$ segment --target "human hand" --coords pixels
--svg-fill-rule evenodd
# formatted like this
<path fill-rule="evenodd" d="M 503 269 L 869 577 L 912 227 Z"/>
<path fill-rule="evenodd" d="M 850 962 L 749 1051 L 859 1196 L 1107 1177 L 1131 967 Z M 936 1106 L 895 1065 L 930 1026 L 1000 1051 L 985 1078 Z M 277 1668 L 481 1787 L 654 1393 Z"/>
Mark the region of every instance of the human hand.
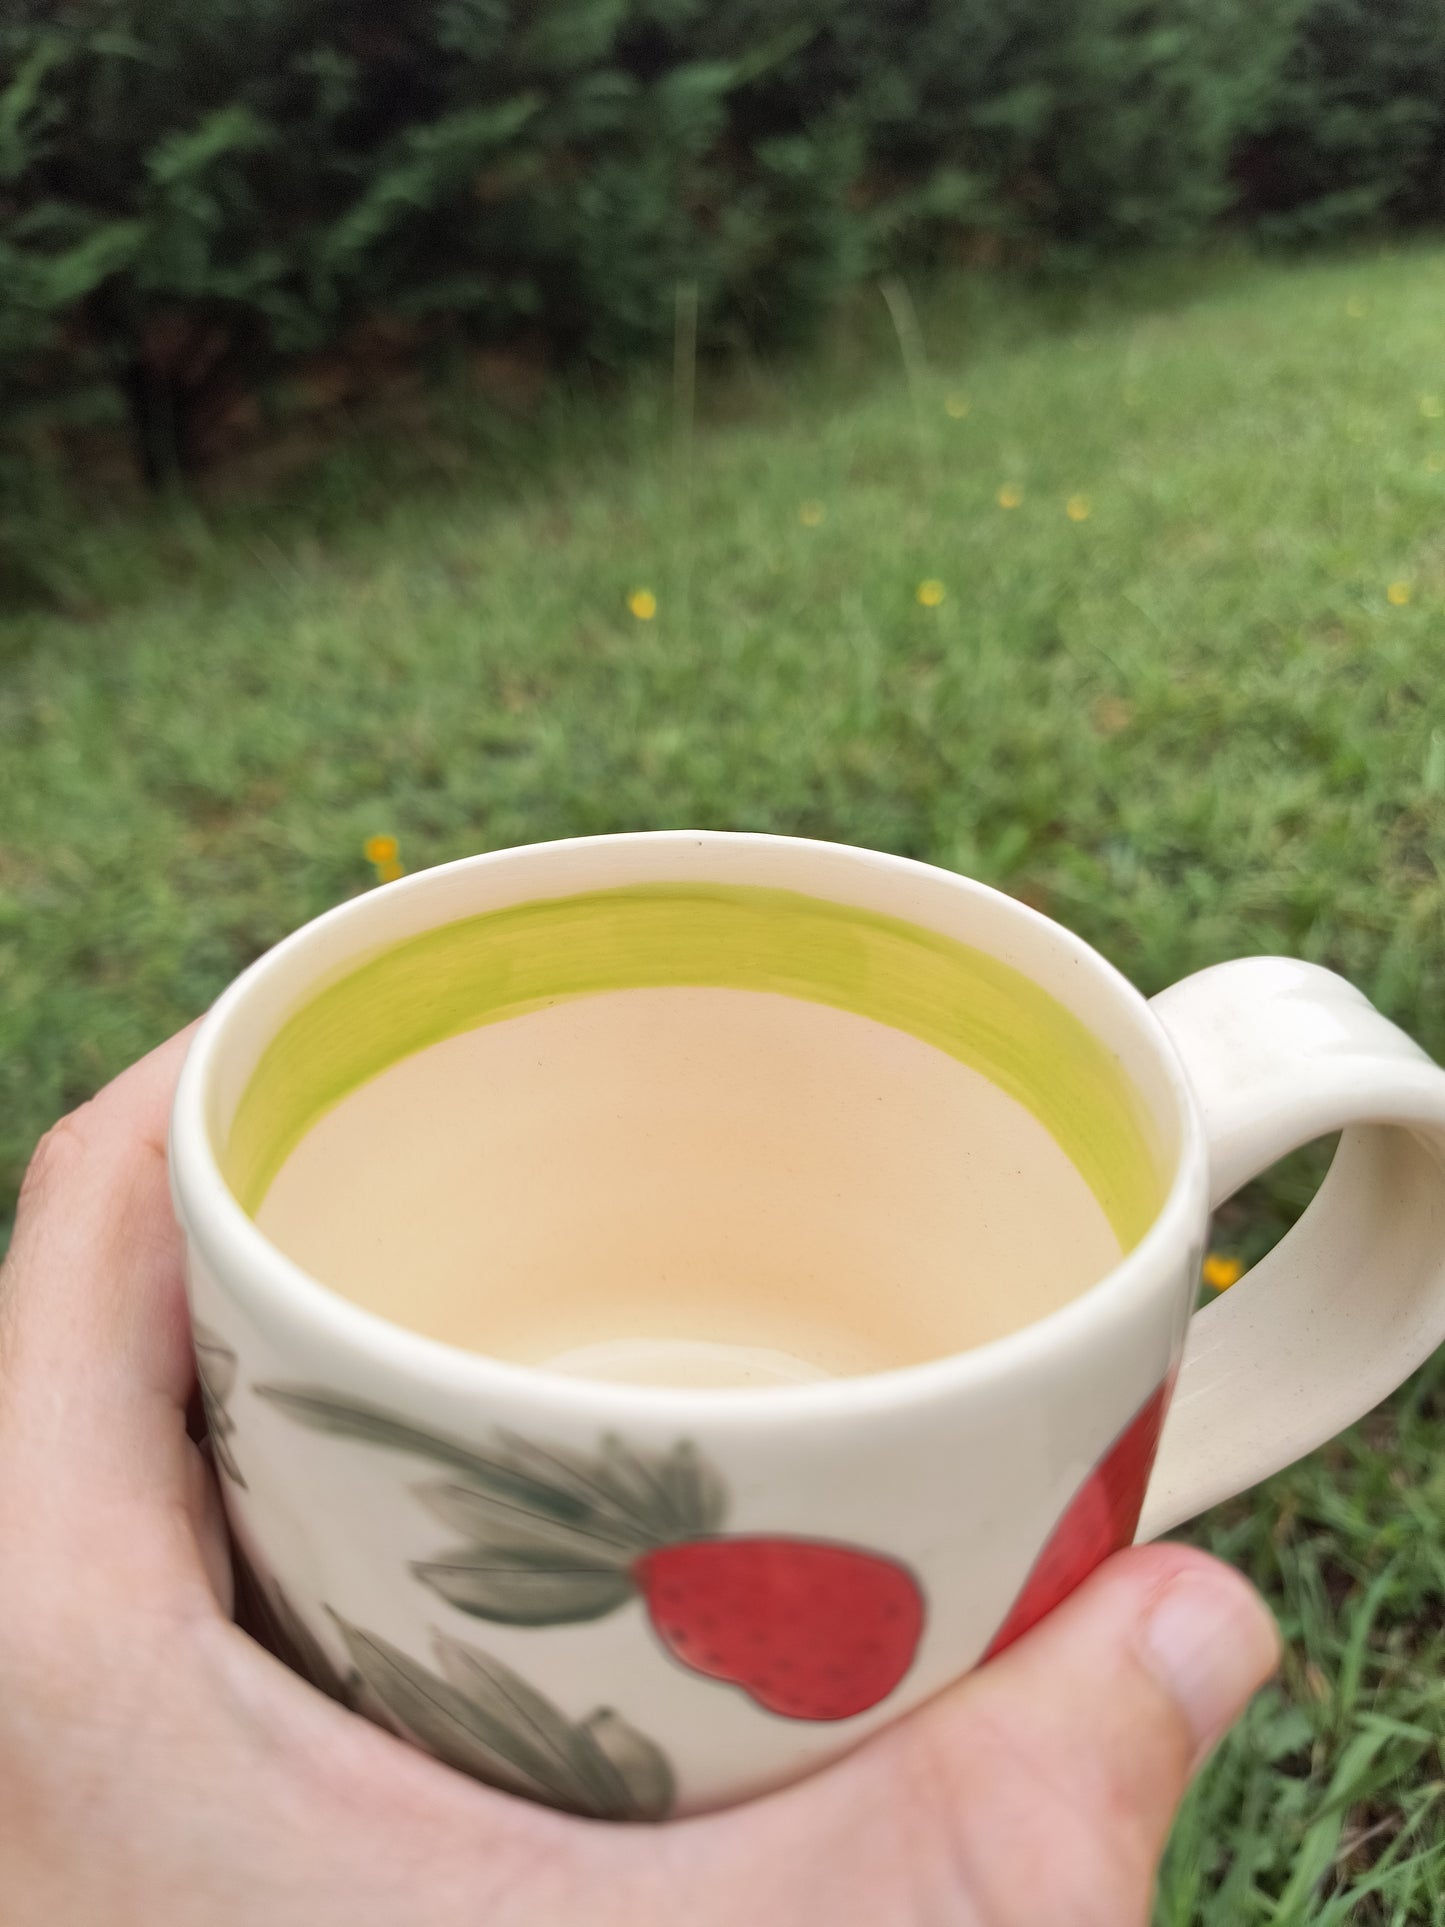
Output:
<path fill-rule="evenodd" d="M 1147 1920 L 1157 1859 L 1186 1782 L 1277 1661 L 1274 1625 L 1242 1579 L 1190 1548 L 1162 1544 L 1117 1555 L 1055 1613 L 997 1660 L 809 1781 L 729 1812 L 647 1828 L 575 1820 L 476 1785 L 332 1702 L 282 1666 L 230 1620 L 231 1584 L 217 1490 L 186 1424 L 195 1373 L 164 1157 L 167 1110 L 188 1037 L 182 1033 L 135 1066 L 48 1134 L 27 1174 L 12 1250 L 0 1274 L 0 1922 L 9 1927 L 609 1927 L 785 1927 L 825 1921 L 832 1927 L 1132 1927 Z"/>

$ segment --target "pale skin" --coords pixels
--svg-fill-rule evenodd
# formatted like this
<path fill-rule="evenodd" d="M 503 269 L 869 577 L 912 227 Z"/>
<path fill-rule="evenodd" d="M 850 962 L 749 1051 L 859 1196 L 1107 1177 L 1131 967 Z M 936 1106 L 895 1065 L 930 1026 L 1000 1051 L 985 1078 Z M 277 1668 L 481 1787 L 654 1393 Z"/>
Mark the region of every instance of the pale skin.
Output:
<path fill-rule="evenodd" d="M 187 1032 L 137 1064 L 48 1134 L 31 1164 L 0 1294 L 0 1918 L 13 1927 L 533 1927 L 813 1927 L 1143 1927 L 1168 1826 L 1189 1779 L 1277 1662 L 1274 1623 L 1241 1578 L 1192 1549 L 1164 1544 L 1119 1555 L 1008 1653 L 808 1782 L 726 1813 L 657 1827 L 620 1827 L 567 1818 L 475 1785 L 319 1695 L 231 1622 L 231 1578 L 210 1464 L 186 1428 L 194 1374 L 163 1148 L 168 1108 Z"/>

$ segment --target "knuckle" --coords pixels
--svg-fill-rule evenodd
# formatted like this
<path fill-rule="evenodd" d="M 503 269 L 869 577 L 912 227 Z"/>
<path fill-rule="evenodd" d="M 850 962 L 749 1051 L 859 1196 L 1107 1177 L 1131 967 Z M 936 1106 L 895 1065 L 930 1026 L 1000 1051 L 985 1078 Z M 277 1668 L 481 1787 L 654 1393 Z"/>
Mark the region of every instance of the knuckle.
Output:
<path fill-rule="evenodd" d="M 19 1206 L 20 1210 L 31 1210 L 74 1173 L 85 1160 L 93 1143 L 94 1125 L 94 1099 L 61 1117 L 41 1138 L 29 1162 L 20 1187 Z"/>

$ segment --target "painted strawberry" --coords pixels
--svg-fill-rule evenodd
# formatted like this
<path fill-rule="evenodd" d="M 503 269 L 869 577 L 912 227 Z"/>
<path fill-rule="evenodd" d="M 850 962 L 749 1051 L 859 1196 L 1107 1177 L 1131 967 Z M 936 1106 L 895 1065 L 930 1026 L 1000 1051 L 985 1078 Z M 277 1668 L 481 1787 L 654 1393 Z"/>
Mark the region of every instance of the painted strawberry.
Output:
<path fill-rule="evenodd" d="M 418 1499 L 465 1542 L 413 1567 L 416 1575 L 457 1609 L 483 1619 L 532 1627 L 592 1620 L 639 1598 L 661 1643 L 677 1661 L 700 1674 L 737 1686 L 768 1711 L 792 1719 L 833 1722 L 876 1706 L 896 1688 L 912 1664 L 922 1631 L 925 1601 L 914 1574 L 896 1560 L 851 1545 L 790 1535 L 732 1535 L 722 1532 L 728 1497 L 720 1477 L 687 1440 L 657 1454 L 605 1437 L 596 1456 L 543 1446 L 503 1433 L 494 1452 L 479 1453 L 373 1410 L 351 1406 L 309 1389 L 261 1385 L 257 1394 L 314 1429 L 425 1457 L 448 1467 L 448 1477 L 417 1486 Z"/>
<path fill-rule="evenodd" d="M 677 1659 L 698 1672 L 739 1686 L 767 1710 L 794 1719 L 831 1722 L 861 1713 L 891 1694 L 909 1668 L 922 1630 L 923 1602 L 919 1586 L 904 1565 L 839 1543 L 783 1537 L 723 1537 L 661 1547 L 637 1560 L 631 1570 L 658 1636 Z"/>
<path fill-rule="evenodd" d="M 1032 1568 L 1022 1590 L 984 1656 L 985 1661 L 1004 1649 L 1064 1600 L 1106 1557 L 1130 1544 L 1134 1537 L 1173 1381 L 1172 1376 L 1152 1394 L 1077 1491 Z"/>

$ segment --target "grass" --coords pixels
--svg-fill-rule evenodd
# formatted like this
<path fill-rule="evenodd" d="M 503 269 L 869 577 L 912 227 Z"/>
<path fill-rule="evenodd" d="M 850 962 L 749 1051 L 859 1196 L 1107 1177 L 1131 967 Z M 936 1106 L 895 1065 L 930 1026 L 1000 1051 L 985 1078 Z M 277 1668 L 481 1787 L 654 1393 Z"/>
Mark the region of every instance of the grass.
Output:
<path fill-rule="evenodd" d="M 94 514 L 66 525 L 59 610 L 17 610 L 0 633 L 0 1192 L 10 1196 L 33 1138 L 53 1116 L 205 1003 L 248 959 L 301 920 L 371 882 L 362 840 L 392 831 L 412 868 L 517 840 L 696 823 L 841 838 L 952 865 L 1016 892 L 1078 929 L 1149 993 L 1205 963 L 1255 951 L 1288 951 L 1343 970 L 1434 1052 L 1445 1057 L 1445 368 L 1439 332 L 1445 253 L 1420 250 L 1283 267 L 1240 261 L 1144 270 L 1089 289 L 943 288 L 922 304 L 905 365 L 881 302 L 807 363 L 698 374 L 696 434 L 674 434 L 664 380 L 606 400 L 573 392 L 524 425 L 454 404 L 335 453 L 305 479 L 186 512 Z M 1266 1589 L 1290 1644 L 1285 1672 L 1201 1781 L 1180 1819 L 1160 1885 L 1160 1927 L 1445 1922 L 1445 1530 L 1445 1375 L 1437 1363 L 1350 1434 L 1195 1528 Z M 1320 1150 L 1292 1159 L 1220 1215 L 1219 1246 L 1253 1259 L 1299 1211 L 1323 1165 Z M 649 620 L 628 612 L 636 589 L 657 599 Z"/>

